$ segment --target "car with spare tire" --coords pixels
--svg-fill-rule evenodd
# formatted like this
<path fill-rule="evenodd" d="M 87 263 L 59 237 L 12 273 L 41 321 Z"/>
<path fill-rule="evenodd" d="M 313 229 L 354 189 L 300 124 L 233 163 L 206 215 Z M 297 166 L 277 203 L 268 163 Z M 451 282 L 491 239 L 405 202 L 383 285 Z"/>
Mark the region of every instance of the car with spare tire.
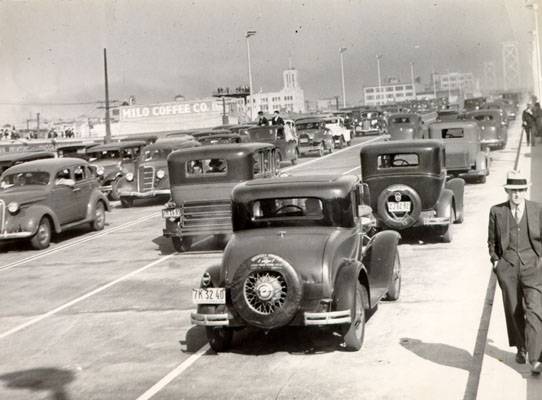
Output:
<path fill-rule="evenodd" d="M 360 149 L 361 174 L 363 182 L 367 184 L 370 190 L 371 206 L 375 212 L 376 220 L 375 225 L 377 229 L 392 229 L 400 231 L 412 228 L 429 228 L 445 242 L 451 242 L 452 236 L 453 224 L 463 222 L 463 202 L 465 181 L 461 178 L 454 178 L 447 180 L 445 145 L 441 140 L 425 140 L 392 141 L 368 144 Z"/>
<path fill-rule="evenodd" d="M 70 228 L 87 224 L 92 229 L 98 231 L 105 227 L 105 213 L 110 210 L 109 202 L 100 189 L 100 185 L 94 171 L 86 161 L 78 158 L 55 158 L 28 162 L 8 168 L 0 177 L 0 241 L 17 240 L 29 241 L 34 250 L 48 248 L 53 234 L 58 234 Z"/>
<path fill-rule="evenodd" d="M 297 131 L 298 139 L 298 149 L 301 156 L 302 156 L 314 153 L 320 157 L 327 153 L 333 153 L 335 146 L 335 141 L 330 129 L 325 127 L 325 118 L 314 116 L 312 117 L 303 117 L 295 120 L 295 127 Z"/>
<path fill-rule="evenodd" d="M 205 327 L 210 346 L 216 351 L 226 351 L 231 345 L 234 331 L 249 327 L 267 331 L 287 326 L 298 326 L 329 329 L 342 337 L 341 347 L 347 350 L 358 350 L 362 347 L 367 319 L 382 299 L 395 300 L 399 299 L 401 284 L 401 268 L 398 248 L 399 234 L 391 230 L 375 233 L 372 227 L 372 210 L 367 204 L 367 187 L 354 175 L 312 175 L 300 177 L 291 176 L 243 182 L 235 187 L 232 194 L 232 212 L 233 234 L 225 249 L 221 263 L 210 267 L 203 275 L 199 286 L 193 289 L 192 298 L 198 309 L 190 316 L 193 324 Z"/>

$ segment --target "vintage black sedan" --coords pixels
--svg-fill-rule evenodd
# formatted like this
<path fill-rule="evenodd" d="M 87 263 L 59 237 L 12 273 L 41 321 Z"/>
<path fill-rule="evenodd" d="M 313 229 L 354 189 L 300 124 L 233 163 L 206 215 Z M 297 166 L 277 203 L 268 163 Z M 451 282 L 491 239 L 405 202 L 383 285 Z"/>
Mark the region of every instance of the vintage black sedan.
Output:
<path fill-rule="evenodd" d="M 34 249 L 44 249 L 48 247 L 53 233 L 59 233 L 72 227 L 88 224 L 94 230 L 102 230 L 105 225 L 105 212 L 110 210 L 109 201 L 99 189 L 99 184 L 93 170 L 86 161 L 75 158 L 56 158 L 52 159 L 33 161 L 9 168 L 0 177 L 0 231 L 0 240 L 29 240 Z"/>
<path fill-rule="evenodd" d="M 442 141 L 428 140 L 407 140 L 368 144 L 360 150 L 362 179 L 369 186 L 371 197 L 371 206 L 376 212 L 376 228 L 402 230 L 414 227 L 423 227 L 430 228 L 446 242 L 452 241 L 452 224 L 463 221 L 463 209 L 464 179 L 454 178 L 447 181 L 447 172 L 445 166 L 445 146 Z"/>
<path fill-rule="evenodd" d="M 381 299 L 397 300 L 400 294 L 401 274 L 397 244 L 401 235 L 392 231 L 383 231 L 369 238 L 371 208 L 364 204 L 364 189 L 356 176 L 315 176 L 285 177 L 245 182 L 235 187 L 232 196 L 233 235 L 225 250 L 221 265 L 211 267 L 203 274 L 200 287 L 193 289 L 193 300 L 198 310 L 191 315 L 192 323 L 206 327 L 208 339 L 212 348 L 217 351 L 226 350 L 230 345 L 234 329 L 255 327 L 266 331 L 288 325 L 299 326 L 328 327 L 342 335 L 346 350 L 359 350 L 363 342 L 366 321 L 371 310 L 375 310 Z"/>
<path fill-rule="evenodd" d="M 387 132 L 390 136 L 391 140 L 420 139 L 424 137 L 423 121 L 420 115 L 416 113 L 401 113 L 397 114 L 393 114 L 389 116 L 387 126 Z"/>
<path fill-rule="evenodd" d="M 487 148 L 491 150 L 496 149 L 503 149 L 506 145 L 508 137 L 507 128 L 508 124 L 500 110 L 494 109 L 482 109 L 477 111 L 472 111 L 465 114 L 465 119 L 476 121 L 479 125 L 482 133 L 481 143 L 483 148 Z"/>

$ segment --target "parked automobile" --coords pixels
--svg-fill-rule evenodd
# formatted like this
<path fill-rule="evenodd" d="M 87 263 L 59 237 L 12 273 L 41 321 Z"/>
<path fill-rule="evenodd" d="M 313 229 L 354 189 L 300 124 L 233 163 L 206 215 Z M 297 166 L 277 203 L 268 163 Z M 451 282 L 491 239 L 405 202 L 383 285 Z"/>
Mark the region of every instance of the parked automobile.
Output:
<path fill-rule="evenodd" d="M 360 112 L 360 117 L 357 125 L 355 128 L 355 134 L 357 135 L 380 134 L 385 133 L 387 125 L 383 112 L 376 110 L 368 110 Z"/>
<path fill-rule="evenodd" d="M 44 249 L 49 246 L 52 236 L 72 227 L 88 224 L 94 230 L 102 230 L 105 225 L 105 212 L 110 210 L 109 201 L 99 189 L 99 184 L 92 170 L 86 161 L 76 158 L 54 158 L 32 161 L 11 167 L 2 173 L 0 180 L 0 240 L 29 240 L 32 247 L 36 249 Z"/>
<path fill-rule="evenodd" d="M 333 136 L 335 148 L 343 148 L 351 144 L 351 130 L 347 129 L 344 123 L 344 118 L 339 116 L 325 116 L 325 127 L 330 130 L 331 135 Z"/>
<path fill-rule="evenodd" d="M 190 136 L 175 136 L 157 140 L 154 144 L 148 145 L 144 147 L 135 162 L 133 172 L 129 172 L 120 178 L 118 183 L 117 188 L 122 206 L 127 208 L 132 206 L 135 200 L 156 197 L 164 197 L 169 198 L 170 194 L 170 186 L 167 168 L 167 156 L 173 151 L 179 149 L 201 146 L 201 144 Z"/>
<path fill-rule="evenodd" d="M 433 123 L 429 127 L 429 139 L 442 139 L 445 145 L 446 155 L 445 166 L 449 176 L 459 176 L 465 179 L 477 181 L 481 183 L 485 183 L 487 174 L 489 176 L 489 155 L 487 151 L 483 151 L 481 145 L 481 130 L 477 123 L 473 121 L 452 121 L 448 122 Z"/>
<path fill-rule="evenodd" d="M 486 103 L 487 99 L 486 97 L 472 97 L 474 98 L 469 98 L 464 100 L 464 110 L 468 112 L 478 110 Z"/>
<path fill-rule="evenodd" d="M 440 140 L 406 140 L 372 143 L 362 147 L 360 154 L 361 162 L 362 180 L 369 186 L 371 197 L 371 206 L 376 213 L 376 228 L 402 230 L 414 227 L 431 227 L 446 243 L 452 240 L 452 224 L 463 221 L 463 206 L 464 180 L 460 178 L 454 178 L 446 181 L 445 156 L 444 143 Z"/>
<path fill-rule="evenodd" d="M 297 141 L 291 130 L 290 126 L 286 125 L 282 126 L 274 125 L 269 126 L 257 126 L 247 129 L 247 132 L 250 142 L 271 143 L 277 148 L 276 153 L 279 163 L 285 161 L 295 165 L 300 154 Z"/>
<path fill-rule="evenodd" d="M 316 153 L 318 156 L 322 156 L 326 153 L 332 153 L 334 149 L 334 139 L 329 129 L 325 127 L 325 120 L 320 117 L 305 117 L 303 118 L 296 119 L 295 124 L 298 136 L 298 148 L 300 155 L 304 155 L 312 153 Z"/>
<path fill-rule="evenodd" d="M 87 150 L 86 153 L 89 158 L 91 165 L 95 166 L 101 185 L 102 190 L 107 193 L 110 200 L 119 200 L 120 196 L 118 192 L 118 185 L 120 178 L 130 172 L 134 173 L 134 164 L 139 155 L 142 148 L 146 145 L 145 141 L 114 142 L 95 146 Z"/>
<path fill-rule="evenodd" d="M 205 146 L 176 150 L 169 155 L 167 160 L 170 180 L 171 198 L 162 211 L 162 217 L 165 222 L 164 236 L 172 239 L 174 249 L 180 252 L 188 250 L 191 246 L 194 237 L 200 235 L 213 235 L 219 245 L 224 244 L 226 237 L 232 232 L 230 200 L 231 190 L 237 183 L 256 178 L 267 178 L 277 175 L 279 171 L 277 160 L 276 149 L 273 145 L 264 143 L 242 143 Z"/>
<path fill-rule="evenodd" d="M 267 331 L 284 326 L 305 326 L 330 327 L 342 336 L 346 350 L 359 350 L 363 342 L 366 321 L 381 299 L 397 300 L 400 294 L 401 280 L 401 269 L 397 244 L 400 237 L 395 231 L 383 231 L 369 238 L 371 208 L 363 204 L 364 194 L 358 176 L 316 176 L 290 177 L 249 181 L 235 186 L 232 196 L 233 235 L 225 250 L 221 265 L 211 267 L 202 276 L 200 287 L 193 289 L 192 298 L 198 310 L 190 316 L 193 324 L 205 326 L 210 345 L 216 351 L 226 350 L 230 345 L 234 330 L 246 327 L 254 327 Z"/>
<path fill-rule="evenodd" d="M 507 123 L 503 118 L 503 116 L 499 109 L 480 109 L 482 110 L 472 111 L 465 114 L 465 119 L 476 121 L 480 126 L 482 134 L 481 142 L 482 144 L 482 148 L 497 149 L 502 149 L 506 146 L 508 134 L 507 133 Z"/>
<path fill-rule="evenodd" d="M 437 114 L 435 121 L 438 122 L 442 122 L 455 121 L 463 118 L 462 117 L 462 116 L 458 110 L 439 110 L 438 109 Z"/>
<path fill-rule="evenodd" d="M 393 114 L 389 116 L 387 126 L 387 132 L 390 136 L 391 140 L 420 139 L 424 138 L 423 121 L 420 115 L 415 113 L 402 113 L 398 114 Z"/>
<path fill-rule="evenodd" d="M 97 145 L 97 143 L 82 143 L 78 144 L 73 144 L 61 145 L 56 147 L 56 153 L 58 157 L 79 158 L 83 159 L 88 161 L 87 150 Z"/>
<path fill-rule="evenodd" d="M 26 162 L 43 159 L 54 158 L 56 153 L 48 151 L 26 151 L 22 152 L 12 151 L 10 152 L 0 153 L 0 173 L 4 172 L 4 171 L 13 166 L 21 164 Z"/>

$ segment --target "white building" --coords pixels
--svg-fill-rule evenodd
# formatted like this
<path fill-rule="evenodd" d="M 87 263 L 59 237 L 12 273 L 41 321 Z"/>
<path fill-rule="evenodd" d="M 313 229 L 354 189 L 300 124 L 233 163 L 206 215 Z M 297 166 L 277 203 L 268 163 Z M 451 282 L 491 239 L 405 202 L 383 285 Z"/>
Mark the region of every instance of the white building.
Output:
<path fill-rule="evenodd" d="M 250 114 L 250 105 L 253 105 L 254 109 L 253 115 L 255 116 L 259 110 L 269 114 L 277 110 L 285 112 L 293 112 L 300 113 L 305 112 L 305 103 L 304 92 L 300 87 L 298 81 L 298 70 L 291 68 L 283 71 L 283 88 L 277 92 L 265 92 L 253 93 L 252 98 L 248 96 L 248 111 Z"/>
<path fill-rule="evenodd" d="M 452 73 L 440 74 L 434 74 L 433 78 L 435 82 L 437 90 L 451 90 L 449 91 L 457 90 L 469 94 L 473 94 L 475 87 L 475 82 L 473 74 L 469 73 L 451 72 Z"/>
<path fill-rule="evenodd" d="M 363 96 L 364 104 L 370 106 L 374 106 L 405 101 L 416 99 L 416 85 L 408 84 L 397 83 L 393 84 L 387 84 L 380 86 L 365 87 L 363 90 Z"/>

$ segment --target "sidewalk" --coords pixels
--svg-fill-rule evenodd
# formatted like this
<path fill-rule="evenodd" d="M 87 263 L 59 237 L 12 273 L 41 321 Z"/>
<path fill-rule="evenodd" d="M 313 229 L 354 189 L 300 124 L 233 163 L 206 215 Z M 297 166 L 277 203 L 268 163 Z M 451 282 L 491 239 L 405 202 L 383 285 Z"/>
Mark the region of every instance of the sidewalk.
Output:
<path fill-rule="evenodd" d="M 542 400 L 542 376 L 533 377 L 530 372 L 529 364 L 522 365 L 515 363 L 516 348 L 508 346 L 504 313 L 500 288 L 496 287 L 495 295 L 480 379 L 477 399 L 505 400 Z M 524 139 L 519 162 L 519 170 L 530 174 L 532 185 L 529 195 L 530 199 L 542 203 L 542 174 L 538 171 L 542 171 L 542 143 L 533 148 L 527 147 Z M 515 145 L 510 147 L 517 148 L 517 139 Z"/>

